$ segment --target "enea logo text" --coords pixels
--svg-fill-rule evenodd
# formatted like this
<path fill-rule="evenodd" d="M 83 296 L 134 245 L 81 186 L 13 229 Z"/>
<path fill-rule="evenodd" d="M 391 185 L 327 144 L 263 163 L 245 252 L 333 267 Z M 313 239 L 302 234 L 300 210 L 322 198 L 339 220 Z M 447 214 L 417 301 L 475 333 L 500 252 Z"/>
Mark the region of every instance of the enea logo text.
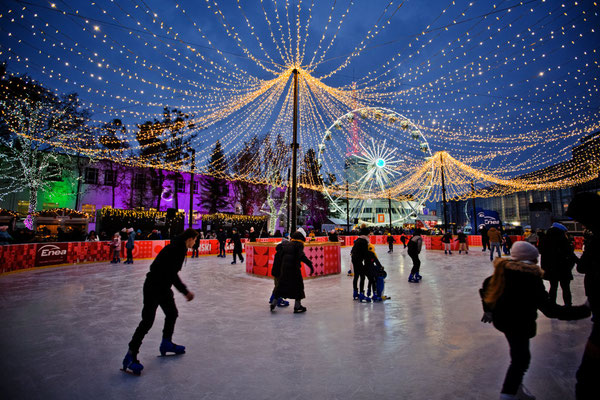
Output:
<path fill-rule="evenodd" d="M 66 255 L 67 251 L 66 249 L 60 249 L 58 246 L 54 245 L 45 245 L 38 249 L 39 252 L 40 250 L 40 256 L 44 257 L 51 256 L 59 256 Z"/>
<path fill-rule="evenodd" d="M 36 260 L 36 266 L 43 266 L 57 264 L 62 264 L 66 262 L 67 258 L 68 244 L 66 243 L 59 243 L 55 244 L 49 244 L 39 245 L 36 252 L 37 253 Z"/>

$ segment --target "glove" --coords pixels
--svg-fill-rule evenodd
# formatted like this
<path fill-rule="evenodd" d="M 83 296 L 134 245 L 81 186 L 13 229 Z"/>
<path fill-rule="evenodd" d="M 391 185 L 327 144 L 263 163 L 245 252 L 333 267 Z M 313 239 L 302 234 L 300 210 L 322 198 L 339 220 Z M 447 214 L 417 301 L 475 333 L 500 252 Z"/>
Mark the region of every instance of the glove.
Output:
<path fill-rule="evenodd" d="M 493 320 L 492 316 L 492 312 L 488 312 L 484 312 L 484 313 L 482 317 L 481 322 L 487 323 L 491 323 Z"/>

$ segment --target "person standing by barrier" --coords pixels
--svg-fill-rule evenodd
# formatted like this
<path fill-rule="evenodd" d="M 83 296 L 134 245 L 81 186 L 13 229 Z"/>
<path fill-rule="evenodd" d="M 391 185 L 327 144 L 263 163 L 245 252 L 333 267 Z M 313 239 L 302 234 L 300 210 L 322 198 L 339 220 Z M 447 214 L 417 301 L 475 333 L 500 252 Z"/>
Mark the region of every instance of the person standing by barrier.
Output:
<path fill-rule="evenodd" d="M 240 234 L 238 232 L 236 228 L 235 227 L 232 231 L 232 236 L 229 243 L 233 243 L 234 247 L 233 252 L 233 260 L 230 264 L 236 264 L 236 256 L 240 258 L 240 262 L 244 262 L 244 259 L 242 255 L 242 246 Z"/>
<path fill-rule="evenodd" d="M 143 287 L 143 299 L 142 320 L 139 324 L 129 343 L 129 348 L 123 360 L 123 371 L 131 370 L 134 374 L 139 375 L 144 367 L 137 358 L 143 339 L 151 328 L 155 319 L 157 307 L 161 307 L 165 314 L 163 337 L 159 350 L 163 356 L 167 353 L 185 354 L 185 346 L 177 345 L 171 342 L 178 313 L 171 287 L 173 286 L 184 295 L 187 301 L 193 300 L 194 295 L 179 278 L 178 274 L 182 267 L 187 255 L 188 249 L 192 247 L 199 232 L 189 228 L 162 249 L 151 265 Z"/>
<path fill-rule="evenodd" d="M 581 223 L 592 233 L 585 238 L 584 251 L 577 265 L 577 272 L 585 274 L 584 283 L 585 291 L 592 313 L 592 331 L 587 341 L 582 360 L 576 375 L 576 398 L 579 400 L 596 399 L 600 398 L 600 340 L 600 196 L 594 193 L 588 192 L 576 195 L 569 205 L 566 215 Z"/>
<path fill-rule="evenodd" d="M 127 251 L 127 259 L 125 263 L 123 264 L 133 264 L 133 255 L 134 243 L 136 234 L 133 228 L 131 228 L 127 229 L 127 231 L 128 236 L 127 237 L 127 241 L 125 246 Z"/>
<path fill-rule="evenodd" d="M 491 227 L 487 232 L 489 242 L 490 254 L 490 261 L 493 261 L 493 257 L 494 249 L 497 251 L 498 257 L 502 257 L 500 246 L 502 239 L 501 232 L 497 229 L 495 227 Z"/>
<path fill-rule="evenodd" d="M 420 229 L 417 228 L 408 243 L 408 248 L 407 252 L 413 262 L 413 266 L 409 275 L 408 282 L 417 283 L 421 282 L 422 276 L 419 274 L 421 262 L 419 258 L 419 255 L 421 251 L 423 242 Z"/>
<path fill-rule="evenodd" d="M 444 235 L 442 236 L 441 240 L 444 245 L 444 254 L 447 254 L 452 255 L 451 248 L 452 239 L 452 235 L 450 232 L 446 231 Z"/>
<path fill-rule="evenodd" d="M 456 242 L 457 241 L 459 244 L 459 253 L 460 255 L 463 250 L 467 255 L 469 250 L 467 241 L 468 239 L 465 233 L 461 230 L 458 231 Z"/>
<path fill-rule="evenodd" d="M 120 263 L 121 240 L 121 236 L 119 232 L 116 232 L 113 237 L 113 239 L 110 244 L 110 248 L 111 248 L 113 255 L 113 259 L 110 263 Z"/>
<path fill-rule="evenodd" d="M 218 234 L 217 235 L 217 239 L 219 243 L 219 253 L 218 257 L 225 258 L 226 258 L 226 249 L 227 235 L 223 228 L 219 228 Z"/>
<path fill-rule="evenodd" d="M 192 247 L 192 254 L 191 258 L 198 258 L 199 256 L 199 249 L 200 235 L 198 235 Z"/>

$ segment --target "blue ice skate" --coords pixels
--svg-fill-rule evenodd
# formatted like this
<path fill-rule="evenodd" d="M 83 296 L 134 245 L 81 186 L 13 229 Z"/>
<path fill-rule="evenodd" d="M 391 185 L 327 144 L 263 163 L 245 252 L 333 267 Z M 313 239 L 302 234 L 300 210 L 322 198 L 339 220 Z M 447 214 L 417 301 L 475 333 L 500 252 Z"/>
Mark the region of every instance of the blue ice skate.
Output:
<path fill-rule="evenodd" d="M 165 356 L 167 352 L 171 352 L 177 354 L 184 354 L 185 352 L 185 346 L 178 345 L 174 344 L 171 340 L 165 339 L 163 339 L 160 346 L 159 350 L 162 356 Z"/>
<path fill-rule="evenodd" d="M 137 357 L 132 354 L 128 351 L 124 359 L 123 360 L 123 366 L 122 371 L 129 373 L 128 369 L 135 375 L 139 376 L 144 367 L 143 366 L 137 359 Z"/>
<path fill-rule="evenodd" d="M 355 290 L 353 293 L 353 300 L 355 300 L 359 299 L 359 296 L 358 291 Z"/>
<path fill-rule="evenodd" d="M 367 296 L 366 296 L 362 293 L 360 293 L 359 296 L 359 302 L 361 302 L 362 303 L 363 301 L 369 303 L 371 302 L 371 298 Z"/>
<path fill-rule="evenodd" d="M 418 274 L 415 274 L 415 280 L 420 281 L 422 280 L 422 276 Z"/>
<path fill-rule="evenodd" d="M 414 276 L 416 275 L 410 274 L 408 280 L 408 282 L 414 283 L 418 283 L 420 281 Z"/>
<path fill-rule="evenodd" d="M 287 301 L 282 298 L 278 298 L 277 307 L 286 307 L 290 305 L 289 301 Z"/>

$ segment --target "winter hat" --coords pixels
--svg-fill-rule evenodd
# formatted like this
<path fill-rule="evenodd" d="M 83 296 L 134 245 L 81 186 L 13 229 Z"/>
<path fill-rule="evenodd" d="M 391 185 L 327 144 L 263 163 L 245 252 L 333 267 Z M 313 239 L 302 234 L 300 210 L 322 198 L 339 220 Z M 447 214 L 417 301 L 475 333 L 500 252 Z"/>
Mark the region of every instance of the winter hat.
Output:
<path fill-rule="evenodd" d="M 299 240 L 304 242 L 305 240 L 305 235 L 304 235 L 298 230 L 291 235 L 291 239 L 294 239 Z"/>
<path fill-rule="evenodd" d="M 565 226 L 557 222 L 554 222 L 552 225 L 552 227 L 557 228 L 563 231 L 563 232 L 567 232 L 568 230 L 569 229 Z"/>
<path fill-rule="evenodd" d="M 511 249 L 511 258 L 516 261 L 534 261 L 538 259 L 539 255 L 539 251 L 535 246 L 528 242 L 523 241 L 519 241 L 514 243 Z"/>
<path fill-rule="evenodd" d="M 307 235 L 305 230 L 301 227 L 300 226 L 297 230 L 297 232 L 300 232 L 304 237 L 305 239 Z"/>
<path fill-rule="evenodd" d="M 567 210 L 566 215 L 583 224 L 590 228 L 593 226 L 597 228 L 600 223 L 600 195 L 590 192 L 584 192 L 576 195 L 570 203 Z"/>
<path fill-rule="evenodd" d="M 359 235 L 362 236 L 368 236 L 370 233 L 369 229 L 365 227 L 362 227 L 359 232 Z"/>

